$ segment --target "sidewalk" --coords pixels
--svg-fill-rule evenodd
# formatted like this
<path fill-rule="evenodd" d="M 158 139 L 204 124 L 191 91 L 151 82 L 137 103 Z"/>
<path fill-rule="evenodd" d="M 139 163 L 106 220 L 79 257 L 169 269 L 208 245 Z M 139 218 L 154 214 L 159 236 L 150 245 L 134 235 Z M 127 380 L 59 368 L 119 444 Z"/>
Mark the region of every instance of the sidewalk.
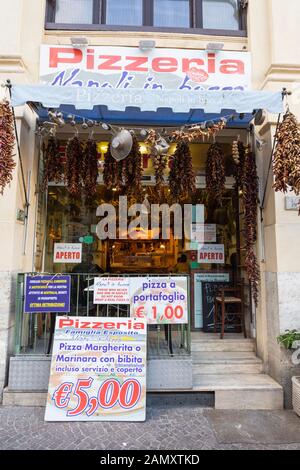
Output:
<path fill-rule="evenodd" d="M 13 449 L 17 450 L 32 449 L 65 449 L 126 450 L 179 450 L 222 449 L 300 449 L 300 420 L 293 411 L 266 412 L 246 411 L 221 411 L 206 407 L 200 407 L 196 400 L 185 395 L 176 400 L 171 400 L 166 404 L 166 400 L 148 399 L 147 421 L 143 423 L 82 422 L 64 423 L 44 423 L 44 408 L 22 407 L 0 407 L 0 450 Z"/>

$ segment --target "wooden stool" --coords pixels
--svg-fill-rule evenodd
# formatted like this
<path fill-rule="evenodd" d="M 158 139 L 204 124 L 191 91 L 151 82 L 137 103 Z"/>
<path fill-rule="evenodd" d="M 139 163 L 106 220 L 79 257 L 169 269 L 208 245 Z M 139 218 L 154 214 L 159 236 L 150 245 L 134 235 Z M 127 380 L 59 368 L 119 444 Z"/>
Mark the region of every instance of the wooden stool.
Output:
<path fill-rule="evenodd" d="M 226 318 L 228 315 L 232 316 L 236 316 L 240 317 L 241 325 L 242 330 L 246 339 L 247 337 L 245 324 L 244 305 L 244 284 L 242 280 L 236 287 L 232 288 L 223 288 L 219 289 L 217 293 L 215 298 L 214 309 L 214 332 L 217 333 L 218 313 L 218 307 L 221 306 L 221 331 L 220 338 L 223 339 L 224 337 Z M 237 312 L 226 312 L 226 305 L 235 305 L 239 305 L 240 310 Z M 228 293 L 232 295 L 224 295 Z"/>

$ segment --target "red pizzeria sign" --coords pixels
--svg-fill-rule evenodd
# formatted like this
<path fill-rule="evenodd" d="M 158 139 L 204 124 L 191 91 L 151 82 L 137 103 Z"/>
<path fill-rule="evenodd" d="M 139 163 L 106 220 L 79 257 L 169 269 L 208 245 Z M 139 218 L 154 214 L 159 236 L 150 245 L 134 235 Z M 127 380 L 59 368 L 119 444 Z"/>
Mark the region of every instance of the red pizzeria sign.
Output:
<path fill-rule="evenodd" d="M 160 90 L 223 90 L 245 90 L 249 88 L 251 77 L 251 65 L 250 54 L 246 52 L 239 52 L 225 51 L 211 52 L 203 50 L 156 48 L 146 53 L 138 48 L 129 47 L 97 46 L 84 48 L 69 46 L 41 45 L 40 77 L 42 82 L 56 86 L 67 86 L 72 85 L 102 88 L 128 88 Z"/>

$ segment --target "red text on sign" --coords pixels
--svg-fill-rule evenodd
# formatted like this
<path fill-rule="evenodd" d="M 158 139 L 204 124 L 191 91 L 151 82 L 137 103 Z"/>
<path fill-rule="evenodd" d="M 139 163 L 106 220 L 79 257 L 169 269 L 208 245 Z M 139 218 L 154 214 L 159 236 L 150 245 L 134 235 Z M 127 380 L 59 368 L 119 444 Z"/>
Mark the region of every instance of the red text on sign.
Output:
<path fill-rule="evenodd" d="M 171 56 L 167 57 L 157 57 L 151 58 L 145 55 L 129 56 L 96 54 L 95 49 L 89 47 L 86 54 L 79 48 L 55 47 L 50 47 L 49 68 L 56 68 L 60 65 L 74 64 L 79 65 L 83 68 L 88 70 L 115 71 L 121 71 L 140 72 L 147 73 L 151 72 L 164 73 L 175 73 L 177 72 L 188 73 L 193 69 L 194 73 L 199 72 L 204 72 L 208 74 L 222 73 L 220 74 L 230 75 L 234 74 L 241 75 L 245 75 L 245 65 L 244 61 L 236 59 L 226 59 L 218 60 L 216 53 L 207 53 L 205 59 L 197 57 L 187 59 L 187 58 L 179 59 Z"/>
<path fill-rule="evenodd" d="M 76 384 L 73 394 L 77 397 L 77 404 L 75 408 L 67 412 L 67 416 L 75 417 L 85 413 L 90 417 L 98 408 L 107 409 L 112 408 L 118 404 L 124 409 L 130 409 L 137 405 L 141 395 L 141 384 L 135 379 L 128 379 L 121 384 L 117 379 L 109 379 L 103 382 L 99 388 L 97 397 L 89 397 L 88 391 L 93 383 L 93 379 L 91 377 L 87 379 L 79 379 Z M 70 395 L 74 385 L 73 383 L 62 383 L 54 393 L 52 398 L 57 408 L 65 408 L 68 406 L 70 399 Z"/>

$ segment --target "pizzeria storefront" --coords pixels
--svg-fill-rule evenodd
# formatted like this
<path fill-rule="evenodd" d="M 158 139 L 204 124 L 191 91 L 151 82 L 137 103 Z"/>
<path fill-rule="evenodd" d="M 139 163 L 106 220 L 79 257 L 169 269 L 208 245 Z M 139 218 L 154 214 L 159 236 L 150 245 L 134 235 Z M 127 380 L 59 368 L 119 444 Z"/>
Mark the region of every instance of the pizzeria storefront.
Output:
<path fill-rule="evenodd" d="M 155 317 L 148 323 L 148 390 L 193 390 L 193 377 L 191 351 L 191 335 L 220 332 L 220 324 L 215 325 L 214 302 L 219 288 L 234 287 L 243 278 L 246 336 L 251 337 L 255 324 L 255 307 L 259 294 L 257 265 L 255 257 L 257 194 L 253 119 L 262 119 L 262 110 L 275 114 L 282 112 L 282 93 L 250 91 L 251 62 L 249 53 L 242 53 L 154 49 L 147 53 L 135 48 L 94 47 L 90 48 L 46 46 L 41 47 L 41 85 L 12 86 L 11 93 L 14 108 L 28 103 L 37 113 L 37 143 L 40 155 L 36 218 L 34 273 L 23 273 L 18 276 L 15 354 L 10 361 L 9 386 L 15 390 L 45 390 L 49 371 L 56 312 L 34 312 L 25 308 L 28 278 L 49 275 L 53 277 L 70 276 L 70 308 L 66 315 L 82 317 L 126 317 L 138 314 L 126 303 L 95 301 L 96 279 L 104 278 L 111 285 L 118 279 L 148 283 L 156 294 L 154 283 L 174 283 L 176 291 L 185 293 L 184 315 L 179 309 L 159 311 L 163 303 L 157 303 Z M 242 326 L 232 314 L 224 333 L 241 334 Z"/>

